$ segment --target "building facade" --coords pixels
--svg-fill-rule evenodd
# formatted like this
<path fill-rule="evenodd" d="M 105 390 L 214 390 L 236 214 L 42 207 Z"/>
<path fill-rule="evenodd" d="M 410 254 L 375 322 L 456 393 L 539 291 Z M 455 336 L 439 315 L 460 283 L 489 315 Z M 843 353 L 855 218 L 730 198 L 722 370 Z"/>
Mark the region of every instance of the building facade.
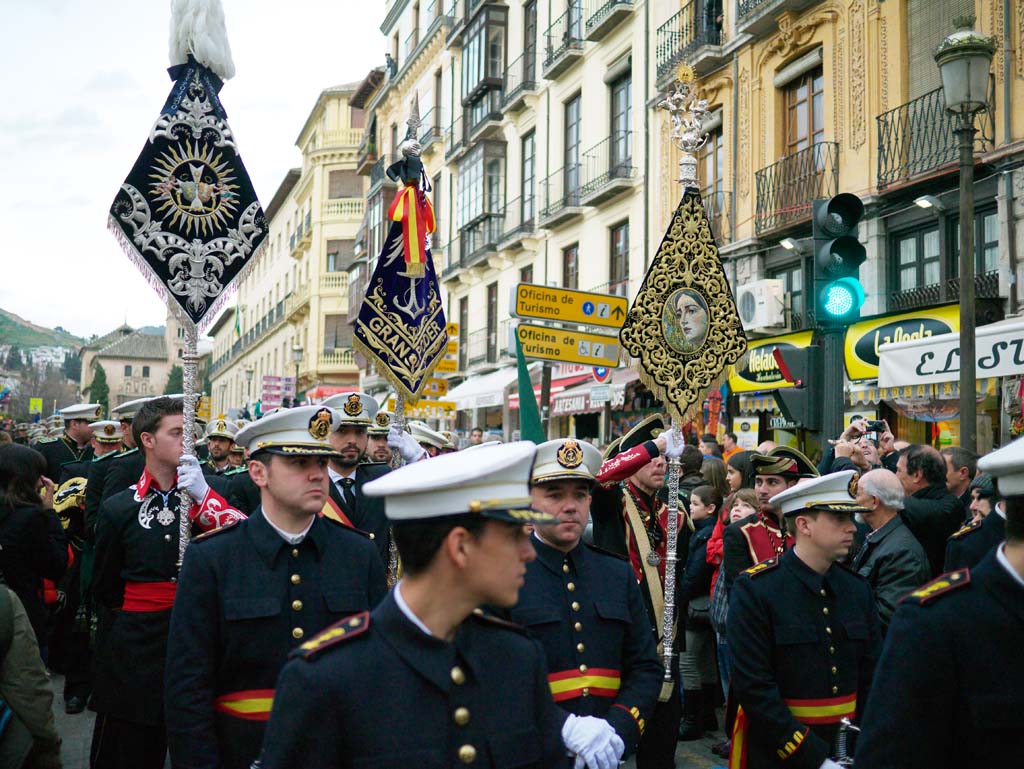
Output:
<path fill-rule="evenodd" d="M 363 111 L 350 103 L 358 83 L 323 90 L 295 141 L 302 154 L 302 166 L 288 172 L 265 211 L 270 229 L 264 251 L 239 283 L 237 307 L 228 308 L 211 329 L 214 343 L 210 373 L 214 413 L 224 412 L 260 402 L 269 408 L 295 396 L 296 386 L 300 400 L 320 399 L 342 388 L 357 385 L 360 378 L 351 347 L 351 327 L 347 321 L 349 267 L 354 258 L 355 235 L 363 218 L 365 204 L 362 183 L 355 171 L 358 144 L 363 134 Z"/>

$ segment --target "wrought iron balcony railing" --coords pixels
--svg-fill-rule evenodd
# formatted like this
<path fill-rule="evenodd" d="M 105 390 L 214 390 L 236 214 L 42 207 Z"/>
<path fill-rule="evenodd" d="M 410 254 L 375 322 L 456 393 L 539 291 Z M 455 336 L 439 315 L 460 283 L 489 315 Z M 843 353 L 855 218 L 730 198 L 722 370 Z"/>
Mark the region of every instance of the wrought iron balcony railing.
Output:
<path fill-rule="evenodd" d="M 544 198 L 544 204 L 541 214 L 541 219 L 544 224 L 551 225 L 557 224 L 581 213 L 581 202 L 582 163 L 575 163 L 566 166 L 547 177 L 543 182 Z"/>
<path fill-rule="evenodd" d="M 523 238 L 536 230 L 537 208 L 537 201 L 536 196 L 532 194 L 525 198 L 516 198 L 505 205 L 502 227 L 501 243 L 499 245 L 503 248 L 513 248 L 522 243 Z"/>
<path fill-rule="evenodd" d="M 470 366 L 483 363 L 497 363 L 497 332 L 491 332 L 487 329 L 479 329 L 468 333 L 467 338 L 467 361 Z"/>
<path fill-rule="evenodd" d="M 656 36 L 656 47 L 657 77 L 660 79 L 671 73 L 676 65 L 686 60 L 699 48 L 705 45 L 721 45 L 721 29 L 714 18 L 707 18 L 707 2 L 691 0 L 666 22 L 658 28 Z"/>
<path fill-rule="evenodd" d="M 632 131 L 616 131 L 601 142 L 583 153 L 583 174 L 581 194 L 583 201 L 596 204 L 598 198 L 603 200 L 630 186 L 630 182 L 636 175 L 637 170 L 632 158 Z"/>
<path fill-rule="evenodd" d="M 876 117 L 878 129 L 878 164 L 877 185 L 881 188 L 907 180 L 915 176 L 946 166 L 951 166 L 958 161 L 958 138 L 954 132 L 959 118 L 946 111 L 942 90 L 938 88 Z M 994 115 L 991 107 L 976 114 L 976 152 L 989 151 L 993 146 Z"/>
<path fill-rule="evenodd" d="M 810 217 L 812 201 L 817 198 L 829 198 L 838 193 L 838 144 L 833 142 L 820 142 L 784 158 L 772 165 L 757 171 L 755 175 L 756 197 L 755 230 L 759 234 L 801 222 Z"/>
<path fill-rule="evenodd" d="M 523 104 L 523 98 L 525 94 L 535 92 L 537 88 L 536 51 L 529 51 L 522 54 L 513 61 L 505 71 L 503 87 L 503 96 L 502 107 L 509 111 L 517 111 Z"/>
<path fill-rule="evenodd" d="M 462 267 L 466 268 L 478 263 L 487 256 L 496 252 L 498 244 L 502 236 L 503 215 L 499 213 L 487 213 L 477 218 L 471 226 L 461 228 L 459 233 L 460 247 L 460 263 Z"/>
<path fill-rule="evenodd" d="M 741 18 L 757 10 L 761 6 L 771 1 L 769 0 L 739 0 L 737 4 L 737 17 Z"/>
<path fill-rule="evenodd" d="M 487 138 L 496 134 L 496 130 L 502 119 L 502 112 L 503 94 L 499 87 L 485 92 L 464 108 L 464 121 L 468 128 L 468 140 L 473 141 L 480 138 Z"/>
<path fill-rule="evenodd" d="M 546 32 L 545 58 L 543 64 L 545 77 L 554 78 L 582 55 L 584 38 L 583 33 L 583 17 L 582 4 L 577 0 L 572 0 L 567 10 L 550 25 Z"/>
<path fill-rule="evenodd" d="M 586 35 L 588 40 L 600 40 L 624 18 L 632 11 L 633 5 L 632 0 L 587 0 L 587 5 L 585 11 L 585 19 Z"/>
<path fill-rule="evenodd" d="M 386 174 L 387 168 L 399 159 L 396 155 L 384 155 L 377 160 L 370 170 L 370 187 L 371 191 L 382 185 L 389 184 L 395 184 Z"/>
<path fill-rule="evenodd" d="M 427 8 L 427 32 L 424 38 L 429 38 L 433 33 L 436 28 L 442 25 L 452 23 L 452 18 L 448 13 L 447 7 L 449 3 L 445 0 L 432 0 Z"/>
<path fill-rule="evenodd" d="M 889 311 L 919 309 L 957 300 L 961 283 L 959 277 L 953 277 L 943 283 L 935 283 L 896 291 L 889 294 Z M 975 297 L 981 299 L 1000 299 L 998 270 L 975 275 Z"/>
<path fill-rule="evenodd" d="M 441 140 L 443 117 L 440 109 L 432 108 L 426 112 L 421 121 L 419 142 L 424 150 L 430 147 L 432 144 Z"/>
<path fill-rule="evenodd" d="M 466 138 L 464 128 L 463 119 L 460 114 L 454 120 L 451 125 L 445 129 L 445 156 L 446 160 L 453 160 L 462 154 L 466 148 Z"/>

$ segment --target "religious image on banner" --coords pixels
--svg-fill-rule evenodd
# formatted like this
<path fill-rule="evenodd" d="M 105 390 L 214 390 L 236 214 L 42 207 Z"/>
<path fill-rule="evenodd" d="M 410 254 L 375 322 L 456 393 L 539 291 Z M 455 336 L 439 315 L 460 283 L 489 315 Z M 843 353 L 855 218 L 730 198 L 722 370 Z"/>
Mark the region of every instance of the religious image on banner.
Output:
<path fill-rule="evenodd" d="M 674 127 L 673 135 L 684 154 L 679 166 L 685 191 L 620 331 L 620 339 L 627 352 L 638 361 L 639 378 L 664 404 L 666 409 L 680 424 L 700 416 L 708 389 L 717 389 L 727 372 L 746 352 L 747 342 L 696 180 L 696 152 L 705 141 L 700 125 L 707 110 L 705 101 L 692 99 L 692 75 L 684 66 L 674 91 L 660 105 L 669 111 Z"/>
<path fill-rule="evenodd" d="M 111 207 L 108 224 L 122 246 L 156 290 L 202 330 L 212 322 L 226 297 L 224 289 L 254 260 L 268 232 L 265 216 L 241 159 L 218 94 L 223 84 L 222 78 L 189 55 L 187 61 L 168 69 L 174 85 L 137 161 L 118 192 Z"/>
<path fill-rule="evenodd" d="M 353 332 L 353 347 L 371 361 L 379 372 L 410 405 L 415 405 L 434 369 L 447 352 L 447 327 L 437 277 L 427 239 L 435 230 L 433 207 L 427 193 L 431 190 L 420 158 L 421 147 L 416 140 L 419 123 L 418 108 L 414 103 L 407 134 L 401 146 L 403 158 L 387 169 L 388 176 L 403 183 L 389 209 L 389 230 L 368 285 Z"/>

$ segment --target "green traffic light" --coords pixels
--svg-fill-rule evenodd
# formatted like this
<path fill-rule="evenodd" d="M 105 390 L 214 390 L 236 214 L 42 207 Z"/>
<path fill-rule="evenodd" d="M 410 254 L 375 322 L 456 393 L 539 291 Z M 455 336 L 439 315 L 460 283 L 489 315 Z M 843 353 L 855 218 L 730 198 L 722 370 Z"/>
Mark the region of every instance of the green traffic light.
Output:
<path fill-rule="evenodd" d="M 860 309 L 864 302 L 865 298 L 863 287 L 856 278 L 847 277 L 828 283 L 821 291 L 821 306 L 830 317 L 837 319 L 843 318 Z"/>

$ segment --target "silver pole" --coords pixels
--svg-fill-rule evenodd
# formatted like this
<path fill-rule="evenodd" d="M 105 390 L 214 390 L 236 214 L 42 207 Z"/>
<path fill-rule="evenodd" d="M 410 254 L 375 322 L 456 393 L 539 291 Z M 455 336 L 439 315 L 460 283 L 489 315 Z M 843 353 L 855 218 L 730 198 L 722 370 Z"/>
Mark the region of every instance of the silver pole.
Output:
<path fill-rule="evenodd" d="M 185 340 L 185 347 L 182 354 L 183 384 L 184 400 L 182 454 L 195 457 L 195 426 L 197 398 L 196 383 L 198 352 L 198 334 L 196 326 L 190 319 L 184 322 Z M 189 515 L 193 502 L 187 493 L 182 492 L 182 506 L 179 517 L 179 554 L 178 565 L 180 569 L 190 537 L 191 522 Z"/>
<path fill-rule="evenodd" d="M 662 654 L 664 662 L 664 685 L 662 689 L 662 699 L 665 699 L 666 692 L 670 693 L 672 688 L 672 670 L 675 612 L 674 600 L 676 577 L 678 529 L 680 458 L 678 455 L 668 458 L 668 517 L 666 527 L 666 548 L 664 590 L 664 605 L 662 629 Z M 675 418 L 672 418 L 670 428 L 674 444 L 678 446 L 682 441 L 680 426 Z"/>

